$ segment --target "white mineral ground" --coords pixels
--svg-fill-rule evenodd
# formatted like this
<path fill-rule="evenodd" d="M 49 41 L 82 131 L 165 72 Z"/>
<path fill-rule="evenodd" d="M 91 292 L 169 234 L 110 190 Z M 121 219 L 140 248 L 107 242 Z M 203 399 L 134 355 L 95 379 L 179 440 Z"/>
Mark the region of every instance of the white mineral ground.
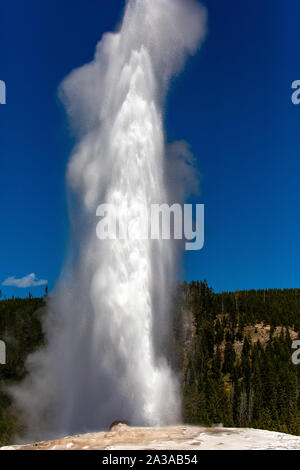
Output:
<path fill-rule="evenodd" d="M 241 428 L 209 428 L 193 426 L 179 426 L 159 428 L 147 428 L 129 427 L 123 424 L 119 424 L 107 432 L 91 433 L 66 437 L 60 439 L 25 445 L 2 447 L 0 450 L 300 450 L 300 436 L 295 436 L 282 433 L 261 430 Z"/>

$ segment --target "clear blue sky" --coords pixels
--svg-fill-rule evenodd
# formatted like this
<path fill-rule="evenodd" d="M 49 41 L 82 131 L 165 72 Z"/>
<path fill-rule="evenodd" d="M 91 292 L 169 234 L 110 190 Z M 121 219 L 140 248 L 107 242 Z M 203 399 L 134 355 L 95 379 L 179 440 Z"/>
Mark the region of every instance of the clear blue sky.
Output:
<path fill-rule="evenodd" d="M 168 98 L 166 113 L 166 127 L 169 140 L 187 140 L 197 158 L 197 164 L 202 176 L 200 201 L 206 205 L 206 241 L 203 251 L 185 253 L 185 276 L 188 280 L 205 278 L 217 290 L 276 287 L 300 287 L 300 144 L 299 140 L 300 108 L 291 104 L 291 82 L 300 78 L 300 44 L 299 32 L 300 2 L 296 0 L 206 0 L 209 17 L 209 32 L 205 45 L 197 56 L 191 60 L 183 74 L 173 82 Z M 73 144 L 62 107 L 57 98 L 57 86 L 71 70 L 91 60 L 97 43 L 104 32 L 114 29 L 122 17 L 123 1 L 79 0 L 13 0 L 0 5 L 0 47 L 1 59 L 0 78 L 7 83 L 7 106 L 0 105 L 1 205 L 0 282 L 10 276 L 22 277 L 33 272 L 40 278 L 49 280 L 49 288 L 53 287 L 62 266 L 68 238 L 68 221 L 64 180 L 66 162 Z M 0 287 L 6 295 L 27 295 L 28 289 Z M 34 295 L 42 294 L 44 287 L 30 288 Z"/>

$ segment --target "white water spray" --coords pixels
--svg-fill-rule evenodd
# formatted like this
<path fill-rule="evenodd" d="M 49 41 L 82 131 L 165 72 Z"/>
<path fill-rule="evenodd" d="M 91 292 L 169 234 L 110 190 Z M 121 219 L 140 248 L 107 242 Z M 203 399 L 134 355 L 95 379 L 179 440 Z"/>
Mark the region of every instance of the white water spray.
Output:
<path fill-rule="evenodd" d="M 165 148 L 162 109 L 169 79 L 180 70 L 187 55 L 195 52 L 205 34 L 205 10 L 192 0 L 128 0 L 123 21 L 117 33 L 105 35 L 97 46 L 95 57 L 92 62 L 76 70 L 62 83 L 60 94 L 79 136 L 79 142 L 69 163 L 67 177 L 70 190 L 71 219 L 73 232 L 70 255 L 55 296 L 50 304 L 45 326 L 48 341 L 47 348 L 29 357 L 28 366 L 31 372 L 20 388 L 13 392 L 28 421 L 31 438 L 41 438 L 105 428 L 115 419 L 126 419 L 137 425 L 151 425 L 170 424 L 180 419 L 180 401 L 178 397 L 176 381 L 160 350 L 168 326 L 167 317 L 169 285 L 172 281 L 174 252 L 171 242 L 144 240 L 99 240 L 96 236 L 96 207 L 103 202 L 118 205 L 120 221 L 128 225 L 136 223 L 136 215 L 141 207 L 150 207 L 151 203 L 166 203 L 170 196 L 166 185 Z"/>

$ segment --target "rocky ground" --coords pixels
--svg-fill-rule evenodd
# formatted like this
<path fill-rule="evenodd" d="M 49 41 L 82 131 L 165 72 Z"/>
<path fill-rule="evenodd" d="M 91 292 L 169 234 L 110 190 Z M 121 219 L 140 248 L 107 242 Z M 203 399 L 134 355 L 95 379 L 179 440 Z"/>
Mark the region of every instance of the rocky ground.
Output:
<path fill-rule="evenodd" d="M 300 450 L 300 436 L 294 436 L 281 433 L 252 429 L 218 428 L 207 428 L 192 426 L 180 426 L 161 428 L 137 428 L 129 427 L 123 424 L 118 424 L 108 432 L 91 433 L 66 437 L 57 440 L 41 442 L 27 445 L 20 445 L 0 448 L 0 450 L 168 450 L 286 450 Z"/>

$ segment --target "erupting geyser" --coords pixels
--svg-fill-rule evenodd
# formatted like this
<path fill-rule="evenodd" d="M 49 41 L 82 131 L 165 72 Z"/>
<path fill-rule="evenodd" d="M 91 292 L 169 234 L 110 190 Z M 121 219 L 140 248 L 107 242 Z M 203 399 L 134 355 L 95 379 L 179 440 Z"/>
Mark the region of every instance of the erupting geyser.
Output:
<path fill-rule="evenodd" d="M 36 439 L 104 428 L 115 419 L 126 419 L 137 425 L 170 424 L 180 419 L 180 401 L 178 397 L 176 380 L 159 350 L 167 326 L 168 288 L 173 272 L 173 244 L 169 242 L 133 239 L 99 240 L 96 236 L 96 209 L 100 203 L 111 203 L 119 208 L 119 221 L 140 229 L 136 217 L 140 207 L 150 207 L 151 203 L 168 202 L 169 196 L 166 182 L 165 149 L 162 109 L 169 79 L 180 70 L 187 55 L 196 51 L 205 33 L 205 10 L 196 2 L 188 0 L 128 0 L 123 20 L 118 32 L 105 35 L 97 46 L 94 60 L 70 74 L 60 87 L 60 94 L 79 138 L 68 167 L 67 179 L 70 190 L 70 207 L 72 230 L 70 254 L 55 294 L 49 304 L 45 325 L 47 340 L 46 348 L 30 357 L 28 363 L 30 373 L 20 388 L 12 390 L 28 421 L 30 437 Z"/>

